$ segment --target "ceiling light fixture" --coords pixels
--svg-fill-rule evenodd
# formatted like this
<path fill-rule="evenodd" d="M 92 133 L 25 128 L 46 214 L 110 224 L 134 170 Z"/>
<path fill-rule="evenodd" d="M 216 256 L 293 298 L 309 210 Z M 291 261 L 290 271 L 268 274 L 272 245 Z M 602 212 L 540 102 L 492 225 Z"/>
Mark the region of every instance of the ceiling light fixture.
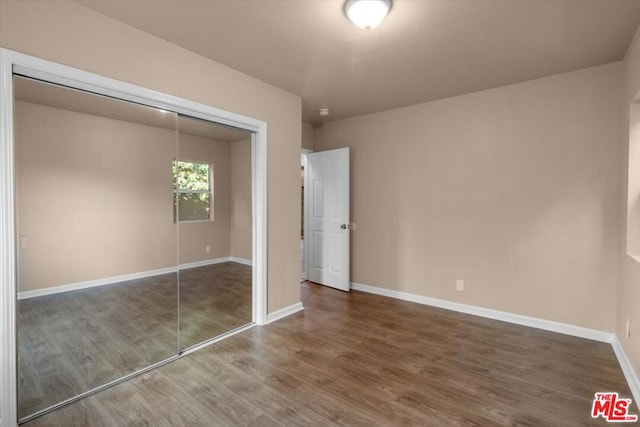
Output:
<path fill-rule="evenodd" d="M 390 11 L 392 4 L 392 0 L 347 0 L 344 5 L 344 11 L 347 17 L 357 26 L 364 29 L 373 28 L 382 22 L 382 21 Z"/>
<path fill-rule="evenodd" d="M 327 108 L 320 108 L 319 111 L 319 115 L 323 117 L 325 117 L 329 115 L 329 109 Z"/>

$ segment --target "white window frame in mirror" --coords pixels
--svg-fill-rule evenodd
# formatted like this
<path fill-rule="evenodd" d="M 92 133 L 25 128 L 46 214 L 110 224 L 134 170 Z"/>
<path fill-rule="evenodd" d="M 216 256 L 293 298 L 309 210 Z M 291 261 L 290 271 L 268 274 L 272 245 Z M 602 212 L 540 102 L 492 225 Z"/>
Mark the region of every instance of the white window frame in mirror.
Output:
<path fill-rule="evenodd" d="M 252 132 L 252 152 L 253 250 L 253 324 L 264 325 L 267 319 L 267 126 L 266 122 L 148 89 L 6 49 L 0 48 L 0 247 L 0 367 L 0 427 L 15 426 L 17 421 L 16 299 L 14 209 L 13 122 L 13 72 L 79 89 L 98 93 L 242 129 Z M 196 346 L 195 350 L 203 346 Z"/>

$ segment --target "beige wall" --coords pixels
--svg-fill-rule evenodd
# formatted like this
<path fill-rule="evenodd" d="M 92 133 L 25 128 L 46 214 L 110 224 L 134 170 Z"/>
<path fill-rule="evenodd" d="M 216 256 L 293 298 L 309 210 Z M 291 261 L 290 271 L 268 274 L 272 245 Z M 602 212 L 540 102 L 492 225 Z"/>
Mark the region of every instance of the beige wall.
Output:
<path fill-rule="evenodd" d="M 25 291 L 168 267 L 176 265 L 176 232 L 173 223 L 171 201 L 171 175 L 168 171 L 175 154 L 175 133 L 169 130 L 109 119 L 18 101 L 15 105 L 17 223 L 19 236 L 27 236 L 28 247 L 19 251 L 20 291 Z"/>
<path fill-rule="evenodd" d="M 179 260 L 180 264 L 226 257 L 230 257 L 231 199 L 231 190 L 230 143 L 181 133 L 179 135 L 179 159 L 184 161 L 207 162 L 211 164 L 213 169 L 213 190 L 214 210 L 213 221 L 183 222 L 179 223 L 178 231 L 179 237 Z M 208 245 L 211 252 L 205 251 Z"/>
<path fill-rule="evenodd" d="M 28 247 L 20 250 L 20 291 L 34 290 L 175 266 L 177 262 L 186 263 L 231 256 L 230 242 L 232 224 L 230 143 L 184 134 L 179 134 L 178 159 L 190 161 L 205 161 L 213 164 L 214 184 L 214 221 L 178 224 L 178 232 L 172 217 L 171 163 L 176 154 L 176 135 L 174 131 L 17 101 L 15 111 L 17 197 L 17 213 L 18 235 L 26 236 Z M 235 208 L 235 217 L 248 217 L 249 249 L 251 244 L 250 161 L 247 167 L 235 172 L 233 177 L 249 187 L 248 205 L 239 204 Z M 175 247 L 179 240 L 179 253 Z"/>
<path fill-rule="evenodd" d="M 617 305 L 617 316 L 616 333 L 627 355 L 635 368 L 636 373 L 640 374 L 640 262 L 633 259 L 626 254 L 627 226 L 627 193 L 629 154 L 629 118 L 628 114 L 631 100 L 640 92 L 640 29 L 638 29 L 634 39 L 626 54 L 624 61 L 622 112 L 622 143 L 620 167 L 620 222 L 619 249 L 620 253 L 619 262 L 619 283 Z M 626 324 L 627 320 L 631 321 L 631 338 L 626 338 Z M 640 157 L 634 160 L 640 165 Z"/>
<path fill-rule="evenodd" d="M 251 208 L 252 204 L 251 173 L 251 140 L 247 139 L 230 143 L 230 159 L 231 170 L 230 225 L 231 235 L 230 250 L 231 256 L 248 260 L 252 260 L 252 212 Z"/>
<path fill-rule="evenodd" d="M 302 122 L 302 144 L 301 142 L 302 147 L 314 151 L 313 136 L 313 128 L 311 124 L 306 122 Z"/>
<path fill-rule="evenodd" d="M 354 282 L 608 331 L 615 331 L 618 214 L 620 86 L 621 64 L 616 63 L 419 105 L 325 124 L 314 131 L 314 144 L 317 151 L 351 146 L 351 219 L 358 224 L 352 235 L 351 265 Z M 465 292 L 455 291 L 456 278 L 465 280 Z"/>
<path fill-rule="evenodd" d="M 300 97 L 265 83 L 88 9 L 72 1 L 42 2 L 44 1 L 0 1 L 0 46 L 149 88 L 265 121 L 268 125 L 268 311 L 272 312 L 300 301 L 299 272 L 299 223 L 300 201 L 298 184 L 301 139 L 301 101 Z"/>

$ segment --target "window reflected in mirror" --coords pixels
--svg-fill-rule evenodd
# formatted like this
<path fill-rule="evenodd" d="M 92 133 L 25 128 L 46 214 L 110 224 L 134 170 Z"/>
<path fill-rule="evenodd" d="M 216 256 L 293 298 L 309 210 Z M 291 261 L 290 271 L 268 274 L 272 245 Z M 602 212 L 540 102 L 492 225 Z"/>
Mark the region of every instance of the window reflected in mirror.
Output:
<path fill-rule="evenodd" d="M 252 133 L 188 117 L 178 116 L 179 156 L 174 164 L 174 186 L 178 224 L 180 271 L 180 348 L 183 350 L 252 322 L 252 190 L 251 185 Z"/>
<path fill-rule="evenodd" d="M 177 217 L 174 214 L 174 221 L 205 221 L 212 220 L 213 187 L 212 184 L 212 173 L 213 165 L 208 163 L 177 161 L 173 161 L 173 184 L 175 209 Z"/>

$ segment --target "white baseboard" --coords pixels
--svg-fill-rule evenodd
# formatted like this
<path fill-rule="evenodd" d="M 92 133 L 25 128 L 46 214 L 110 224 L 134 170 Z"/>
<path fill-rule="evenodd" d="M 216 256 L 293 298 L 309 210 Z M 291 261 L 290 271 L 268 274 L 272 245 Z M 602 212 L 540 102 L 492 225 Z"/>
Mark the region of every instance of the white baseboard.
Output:
<path fill-rule="evenodd" d="M 20 300 L 82 289 L 113 284 L 127 281 L 141 279 L 166 274 L 174 273 L 179 269 L 175 267 L 169 267 L 160 269 L 109 277 L 46 288 L 22 292 L 18 292 L 17 298 Z M 195 268 L 232 261 L 237 262 L 231 257 L 225 257 L 181 264 L 179 266 L 180 270 Z"/>
<path fill-rule="evenodd" d="M 612 346 L 631 391 L 635 402 L 640 408 L 640 380 L 625 352 L 617 336 L 616 336 L 612 342 Z"/>
<path fill-rule="evenodd" d="M 86 281 L 40 289 L 20 292 L 17 295 L 18 300 L 20 300 L 37 297 L 60 293 L 89 288 L 113 284 L 115 283 L 139 279 L 173 273 L 177 270 L 174 266 L 173 267 L 165 268 L 129 274 L 109 277 L 100 279 Z"/>
<path fill-rule="evenodd" d="M 229 256 L 229 261 L 238 263 L 249 266 L 252 266 L 252 260 L 247 259 L 243 258 L 235 257 L 231 256 L 230 258 Z"/>
<path fill-rule="evenodd" d="M 485 308 L 439 299 L 408 293 L 351 282 L 351 289 L 412 302 L 492 319 L 540 329 L 608 343 L 613 343 L 615 337 L 614 333 L 577 326 L 553 321 Z"/>
<path fill-rule="evenodd" d="M 304 309 L 302 302 L 299 302 L 292 305 L 285 307 L 274 312 L 268 314 L 266 324 L 268 324 L 276 321 L 293 314 Z"/>
<path fill-rule="evenodd" d="M 583 338 L 594 340 L 611 344 L 633 396 L 635 402 L 640 406 L 640 380 L 618 339 L 616 334 L 609 332 L 526 316 L 479 307 L 433 298 L 366 285 L 351 282 L 351 289 L 417 303 L 502 321 Z"/>
<path fill-rule="evenodd" d="M 229 262 L 231 257 L 225 257 L 221 258 L 211 259 L 182 264 L 178 265 L 180 270 L 187 269 L 196 268 L 225 262 Z"/>

